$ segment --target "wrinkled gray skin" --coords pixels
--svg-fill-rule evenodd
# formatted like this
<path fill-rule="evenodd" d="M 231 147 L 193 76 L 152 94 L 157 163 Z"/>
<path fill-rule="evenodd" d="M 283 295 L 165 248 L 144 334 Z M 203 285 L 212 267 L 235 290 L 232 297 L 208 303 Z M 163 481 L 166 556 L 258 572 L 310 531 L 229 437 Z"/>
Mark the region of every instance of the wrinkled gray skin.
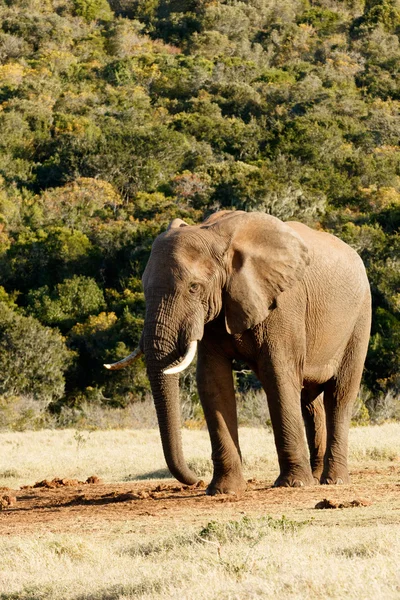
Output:
<path fill-rule="evenodd" d="M 156 238 L 143 277 L 146 305 L 145 325 L 140 344 L 145 354 L 148 372 L 156 407 L 165 458 L 171 473 L 183 483 L 192 484 L 197 480 L 185 462 L 181 446 L 178 374 L 163 375 L 163 370 L 181 359 L 191 341 L 198 340 L 197 384 L 211 439 L 214 473 L 207 494 L 242 493 L 246 486 L 242 472 L 232 371 L 232 359 L 244 360 L 258 377 L 267 395 L 280 469 L 275 486 L 302 486 L 318 482 L 334 484 L 349 482 L 347 463 L 349 425 L 352 406 L 358 391 L 369 338 L 371 307 L 369 286 L 363 264 L 357 253 L 337 238 L 295 222 L 286 223 L 266 214 L 223 211 L 213 215 L 201 225 L 189 226 L 179 219 L 172 222 L 168 230 Z"/>

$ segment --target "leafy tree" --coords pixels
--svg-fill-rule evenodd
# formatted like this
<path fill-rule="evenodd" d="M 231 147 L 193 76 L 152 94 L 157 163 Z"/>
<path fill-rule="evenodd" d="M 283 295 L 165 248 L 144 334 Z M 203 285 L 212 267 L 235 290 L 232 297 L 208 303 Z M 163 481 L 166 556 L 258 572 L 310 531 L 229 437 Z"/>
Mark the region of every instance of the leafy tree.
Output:
<path fill-rule="evenodd" d="M 315 7 L 307 9 L 298 20 L 299 23 L 306 23 L 312 26 L 323 35 L 330 35 L 336 33 L 339 24 L 341 20 L 341 16 L 340 13 L 319 7 Z"/>
<path fill-rule="evenodd" d="M 397 0 L 343 0 L 339 3 L 298 0 L 249 0 L 245 2 L 196 0 L 113 0 L 111 9 L 106 0 L 12 1 L 0 5 L 0 298 L 18 318 L 61 328 L 78 357 L 65 373 L 68 400 L 96 397 L 121 404 L 143 394 L 146 388 L 132 381 L 132 372 L 111 375 L 102 371 L 102 361 L 117 359 L 136 344 L 145 309 L 140 280 L 154 238 L 176 216 L 195 223 L 218 208 L 265 211 L 284 219 L 296 218 L 339 235 L 359 251 L 367 267 L 373 295 L 374 323 L 365 381 L 372 391 L 396 388 L 399 272 L 400 76 L 399 6 Z M 143 366 L 133 367 L 138 381 L 142 379 Z"/>
<path fill-rule="evenodd" d="M 69 334 L 68 345 L 79 353 L 80 360 L 70 374 L 70 395 L 73 399 L 77 388 L 84 389 L 94 386 L 102 386 L 106 400 L 110 404 L 116 406 L 125 405 L 134 399 L 140 398 L 150 390 L 143 361 L 141 360 L 135 363 L 132 368 L 111 374 L 103 368 L 103 362 L 113 362 L 125 357 L 131 351 L 128 347 L 133 345 L 131 340 L 136 338 L 136 346 L 143 326 L 143 320 L 131 316 L 126 310 L 119 321 L 114 313 L 101 313 L 96 316 L 89 317 L 85 323 L 75 325 Z M 128 346 L 123 340 L 131 339 Z"/>
<path fill-rule="evenodd" d="M 87 229 L 90 221 L 95 218 L 108 217 L 122 204 L 122 199 L 110 183 L 99 179 L 80 178 L 60 188 L 55 188 L 47 190 L 38 198 L 37 205 L 43 209 L 43 221 L 48 224 L 64 225 L 72 229 Z"/>
<path fill-rule="evenodd" d="M 357 25 L 363 29 L 371 29 L 381 24 L 387 31 L 395 32 L 400 29 L 400 6 L 397 0 L 366 0 L 363 15 Z"/>
<path fill-rule="evenodd" d="M 366 362 L 367 380 L 370 386 L 375 392 L 381 390 L 387 391 L 392 385 L 398 385 L 398 374 L 400 371 L 400 319 L 395 317 L 391 312 L 382 308 L 378 308 L 374 316 L 374 321 L 370 345 L 370 350 Z"/>
<path fill-rule="evenodd" d="M 42 325 L 32 317 L 26 317 L 15 312 L 2 301 L 0 307 L 0 394 L 5 396 L 26 394 L 38 399 L 51 401 L 63 397 L 65 382 L 64 373 L 73 360 L 74 353 L 67 349 L 64 340 L 57 331 Z"/>
<path fill-rule="evenodd" d="M 104 294 L 93 279 L 83 276 L 75 276 L 58 284 L 52 294 L 47 286 L 43 287 L 33 291 L 28 294 L 28 300 L 30 312 L 44 324 L 55 326 L 68 331 L 75 323 L 84 321 L 89 315 L 98 313 L 105 308 Z"/>
<path fill-rule="evenodd" d="M 105 21 L 109 21 L 112 20 L 113 15 L 107 0 L 73 0 L 75 14 L 82 17 L 89 22 L 98 19 Z"/>
<path fill-rule="evenodd" d="M 75 274 L 96 271 L 99 264 L 93 260 L 93 248 L 87 236 L 79 231 L 73 231 L 64 227 L 50 227 L 46 230 L 40 229 L 35 231 L 28 229 L 20 232 L 8 251 L 3 257 L 5 279 L 9 288 L 16 289 L 26 292 L 33 288 L 45 285 L 51 285 Z"/>

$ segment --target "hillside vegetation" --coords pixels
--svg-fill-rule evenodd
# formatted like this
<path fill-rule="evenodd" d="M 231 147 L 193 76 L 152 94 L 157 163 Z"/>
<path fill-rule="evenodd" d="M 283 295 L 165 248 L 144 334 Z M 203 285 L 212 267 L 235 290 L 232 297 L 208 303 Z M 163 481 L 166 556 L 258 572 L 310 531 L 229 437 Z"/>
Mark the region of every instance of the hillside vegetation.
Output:
<path fill-rule="evenodd" d="M 124 357 L 137 343 L 143 322 L 144 302 L 140 279 L 154 237 L 176 216 L 195 223 L 219 208 L 265 211 L 283 219 L 296 219 L 337 234 L 360 253 L 368 269 L 374 301 L 374 321 L 364 383 L 364 399 L 372 416 L 382 398 L 395 398 L 400 388 L 400 2 L 396 0 L 244 0 L 114 0 L 109 5 L 106 0 L 0 0 L 0 396 L 0 407 L 26 396 L 49 404 L 53 411 L 90 402 L 122 407 L 145 396 L 148 390 L 143 361 L 120 373 L 106 373 L 101 364 Z M 399 404 L 393 403 L 392 417 L 400 416 Z"/>

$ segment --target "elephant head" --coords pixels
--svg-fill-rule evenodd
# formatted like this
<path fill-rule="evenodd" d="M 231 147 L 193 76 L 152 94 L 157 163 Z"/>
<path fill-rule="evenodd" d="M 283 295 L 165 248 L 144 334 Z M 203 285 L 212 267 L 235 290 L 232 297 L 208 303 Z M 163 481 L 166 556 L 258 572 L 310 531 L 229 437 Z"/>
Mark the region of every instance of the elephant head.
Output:
<path fill-rule="evenodd" d="M 278 295 L 293 286 L 302 278 L 308 262 L 307 250 L 301 238 L 288 226 L 272 216 L 260 213 L 222 211 L 213 215 L 200 225 L 190 226 L 180 219 L 175 219 L 166 231 L 157 237 L 153 245 L 150 257 L 142 278 L 146 302 L 145 324 L 140 343 L 140 350 L 145 354 L 148 373 L 155 403 L 166 462 L 172 474 L 179 480 L 190 485 L 197 480 L 187 466 L 183 456 L 180 431 L 179 386 L 179 371 L 184 369 L 194 357 L 196 346 L 203 336 L 205 325 L 223 312 L 228 334 L 238 334 L 261 323 L 273 308 Z M 107 368 L 120 368 L 134 360 L 137 350 L 131 356 Z"/>

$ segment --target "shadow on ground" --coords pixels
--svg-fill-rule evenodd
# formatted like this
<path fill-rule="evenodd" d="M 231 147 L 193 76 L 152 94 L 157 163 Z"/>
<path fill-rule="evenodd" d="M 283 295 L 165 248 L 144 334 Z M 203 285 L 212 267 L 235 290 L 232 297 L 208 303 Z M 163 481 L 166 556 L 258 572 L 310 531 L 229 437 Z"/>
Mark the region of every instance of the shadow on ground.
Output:
<path fill-rule="evenodd" d="M 160 469 L 139 475 L 130 474 L 124 477 L 123 481 L 127 482 L 132 481 L 136 481 L 156 479 L 170 479 L 172 476 L 168 469 Z"/>

